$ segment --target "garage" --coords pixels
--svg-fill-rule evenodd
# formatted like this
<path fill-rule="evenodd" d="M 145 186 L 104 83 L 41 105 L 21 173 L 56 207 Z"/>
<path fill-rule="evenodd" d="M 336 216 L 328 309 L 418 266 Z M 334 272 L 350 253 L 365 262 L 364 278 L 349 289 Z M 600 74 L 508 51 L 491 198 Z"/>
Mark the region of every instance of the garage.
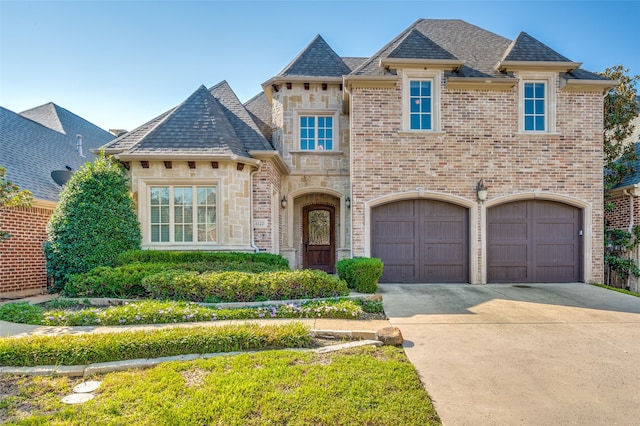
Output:
<path fill-rule="evenodd" d="M 558 202 L 535 200 L 527 200 L 504 204 L 488 209 L 487 216 L 487 282 L 501 282 L 510 283 L 523 282 L 527 283 L 540 282 L 577 282 L 582 280 L 582 209 Z"/>
<path fill-rule="evenodd" d="M 371 250 L 372 256 L 380 258 L 384 264 L 384 273 L 379 282 L 410 283 L 463 283 L 469 281 L 469 214 L 467 208 L 441 201 L 418 199 L 400 201 L 382 205 L 372 209 Z"/>

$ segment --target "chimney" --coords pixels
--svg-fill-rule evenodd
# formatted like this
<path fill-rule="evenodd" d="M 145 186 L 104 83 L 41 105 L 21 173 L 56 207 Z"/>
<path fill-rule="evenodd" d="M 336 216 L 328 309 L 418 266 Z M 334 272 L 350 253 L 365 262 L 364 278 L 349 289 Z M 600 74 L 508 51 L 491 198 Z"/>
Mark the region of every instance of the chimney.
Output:
<path fill-rule="evenodd" d="M 81 157 L 85 157 L 83 153 L 83 137 L 81 134 L 77 134 L 76 137 L 76 147 L 77 151 Z"/>

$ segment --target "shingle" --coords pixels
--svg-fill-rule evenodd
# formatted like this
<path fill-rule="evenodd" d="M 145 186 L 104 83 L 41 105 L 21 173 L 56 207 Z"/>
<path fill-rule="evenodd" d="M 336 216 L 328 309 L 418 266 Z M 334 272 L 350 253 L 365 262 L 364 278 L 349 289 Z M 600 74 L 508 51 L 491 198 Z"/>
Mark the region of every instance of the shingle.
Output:
<path fill-rule="evenodd" d="M 341 57 L 342 60 L 348 68 L 352 71 L 354 70 L 365 62 L 368 58 L 364 57 Z"/>
<path fill-rule="evenodd" d="M 273 144 L 272 137 L 273 132 L 272 123 L 272 109 L 263 91 L 261 93 L 255 96 L 245 103 L 244 105 L 253 121 L 254 121 L 266 139 Z"/>
<path fill-rule="evenodd" d="M 409 33 L 388 55 L 389 58 L 418 59 L 449 59 L 453 60 L 457 59 L 455 56 L 428 38 L 416 29 L 412 29 Z"/>
<path fill-rule="evenodd" d="M 344 75 L 349 74 L 351 70 L 319 34 L 312 41 L 312 42 L 301 51 L 296 58 L 279 73 L 277 77 L 296 76 L 333 77 L 340 77 Z"/>
<path fill-rule="evenodd" d="M 640 183 L 640 140 L 634 143 L 634 148 L 636 155 L 636 160 L 631 163 L 631 166 L 634 170 L 634 172 L 625 176 L 621 182 L 613 187 L 612 189 L 621 188 L 632 185 Z"/>
<path fill-rule="evenodd" d="M 506 61 L 532 61 L 555 62 L 571 62 L 570 60 L 531 36 L 525 32 L 521 32 L 509 47 L 503 60 Z"/>

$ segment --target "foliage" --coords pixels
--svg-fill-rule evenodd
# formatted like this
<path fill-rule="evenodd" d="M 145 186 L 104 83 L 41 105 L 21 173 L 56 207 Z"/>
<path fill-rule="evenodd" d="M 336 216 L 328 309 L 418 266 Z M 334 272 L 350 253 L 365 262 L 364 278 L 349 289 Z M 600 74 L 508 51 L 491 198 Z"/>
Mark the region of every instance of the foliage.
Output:
<path fill-rule="evenodd" d="M 29 304 L 28 302 L 16 302 L 14 303 L 8 303 L 0 306 L 0 320 L 16 323 L 35 324 L 42 324 L 44 316 L 43 314 L 44 310 L 41 306 Z"/>
<path fill-rule="evenodd" d="M 277 263 L 266 263 L 255 261 L 244 262 L 233 258 L 225 260 L 196 261 L 189 263 L 177 263 L 167 262 L 149 263 L 135 262 L 116 267 L 97 267 L 86 273 L 70 275 L 62 293 L 68 297 L 88 296 L 93 297 L 103 297 L 136 298 L 149 295 L 142 283 L 143 278 L 162 272 L 173 271 L 193 271 L 198 273 L 211 272 L 237 271 L 255 273 L 280 271 L 289 269 Z"/>
<path fill-rule="evenodd" d="M 354 289 L 359 292 L 366 293 L 375 293 L 377 290 L 377 284 L 378 280 L 382 274 L 384 265 L 380 259 L 376 258 L 354 258 L 350 259 L 344 259 L 338 262 L 336 266 L 339 277 L 346 282 L 348 287 Z"/>
<path fill-rule="evenodd" d="M 592 284 L 595 286 L 618 292 L 636 297 L 640 297 L 640 293 L 633 292 L 628 290 L 609 286 L 600 284 Z"/>
<path fill-rule="evenodd" d="M 605 189 L 609 189 L 622 181 L 625 176 L 633 172 L 630 163 L 637 159 L 633 145 L 623 143 L 632 133 L 633 129 L 632 120 L 640 114 L 640 106 L 638 105 L 636 84 L 640 78 L 638 75 L 632 76 L 628 75 L 629 70 L 620 65 L 608 68 L 599 75 L 617 81 L 618 85 L 608 92 L 604 99 L 604 149 Z"/>
<path fill-rule="evenodd" d="M 312 342 L 308 327 L 296 322 L 279 326 L 271 325 L 260 326 L 256 324 L 230 325 L 211 327 L 174 328 L 159 330 L 130 331 L 124 332 L 54 336 L 33 336 L 18 338 L 0 338 L 0 365 L 17 366 L 56 365 L 82 365 L 101 362 L 191 354 L 215 353 L 269 348 L 308 347 Z"/>
<path fill-rule="evenodd" d="M 605 234 L 607 241 L 607 249 L 605 255 L 605 264 L 612 270 L 616 271 L 621 279 L 626 280 L 631 274 L 635 277 L 640 277 L 640 270 L 633 259 L 630 257 L 640 242 L 640 226 L 636 225 L 631 232 L 619 229 L 609 229 L 605 230 Z"/>
<path fill-rule="evenodd" d="M 224 264 L 257 263 L 275 266 L 280 268 L 280 270 L 288 270 L 289 266 L 288 261 L 279 254 L 261 253 L 223 252 L 191 251 L 172 251 L 150 250 L 130 250 L 116 256 L 114 260 L 114 266 L 123 265 L 136 262 L 153 263 L 177 263 L 210 262 Z"/>
<path fill-rule="evenodd" d="M 244 302 L 253 301 L 303 299 L 323 297 L 334 297 L 348 294 L 348 290 L 344 282 L 330 275 L 320 271 L 301 270 L 255 274 L 240 272 L 211 272 L 200 274 L 188 271 L 169 271 L 150 276 L 143 279 L 143 284 L 152 298 L 159 299 L 182 300 L 201 302 Z"/>
<path fill-rule="evenodd" d="M 322 425 L 433 426 L 442 424 L 415 370 L 401 348 L 387 346 L 380 348 L 365 347 L 327 354 L 295 351 L 269 351 L 186 362 L 163 363 L 151 369 L 125 371 L 103 375 L 99 395 L 87 404 L 68 405 L 60 402 L 62 397 L 71 393 L 79 379 L 63 377 L 0 377 L 0 387 L 7 389 L 20 389 L 11 396 L 11 407 L 5 413 L 8 422 L 21 421 L 28 424 L 103 425 L 235 425 Z M 29 407 L 30 417 L 24 419 L 24 407 Z"/>
<path fill-rule="evenodd" d="M 31 191 L 20 189 L 18 186 L 7 180 L 6 175 L 6 169 L 0 165 L 0 207 L 31 207 L 32 197 Z M 0 230 L 0 243 L 3 242 L 12 237 L 8 232 Z"/>
<path fill-rule="evenodd" d="M 61 194 L 59 202 L 48 226 L 48 241 L 45 245 L 45 253 L 47 260 L 47 271 L 54 279 L 56 290 L 61 290 L 69 275 L 86 272 L 96 267 L 111 265 L 116 255 L 124 251 L 140 247 L 141 235 L 139 224 L 136 217 L 134 204 L 128 189 L 127 179 L 121 167 L 102 156 L 91 163 L 86 163 L 72 175 Z"/>

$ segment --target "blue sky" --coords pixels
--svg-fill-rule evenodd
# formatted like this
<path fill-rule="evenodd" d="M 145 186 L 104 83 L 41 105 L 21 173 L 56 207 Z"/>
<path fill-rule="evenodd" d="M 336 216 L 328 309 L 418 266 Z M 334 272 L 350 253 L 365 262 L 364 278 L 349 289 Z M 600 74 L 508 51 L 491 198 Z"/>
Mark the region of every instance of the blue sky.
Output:
<path fill-rule="evenodd" d="M 370 56 L 419 18 L 461 19 L 510 39 L 525 31 L 573 61 L 583 62 L 583 69 L 599 71 L 616 64 L 623 64 L 634 74 L 640 74 L 640 1 L 634 1 L 433 1 L 243 1 L 169 1 L 149 0 L 127 1 L 60 1 L 0 0 L 0 106 L 19 112 L 51 101 L 105 129 L 120 128 L 131 130 L 183 101 L 202 84 L 208 87 L 226 79 L 243 103 L 260 92 L 262 83 L 278 73 L 319 33 L 340 56 Z"/>

